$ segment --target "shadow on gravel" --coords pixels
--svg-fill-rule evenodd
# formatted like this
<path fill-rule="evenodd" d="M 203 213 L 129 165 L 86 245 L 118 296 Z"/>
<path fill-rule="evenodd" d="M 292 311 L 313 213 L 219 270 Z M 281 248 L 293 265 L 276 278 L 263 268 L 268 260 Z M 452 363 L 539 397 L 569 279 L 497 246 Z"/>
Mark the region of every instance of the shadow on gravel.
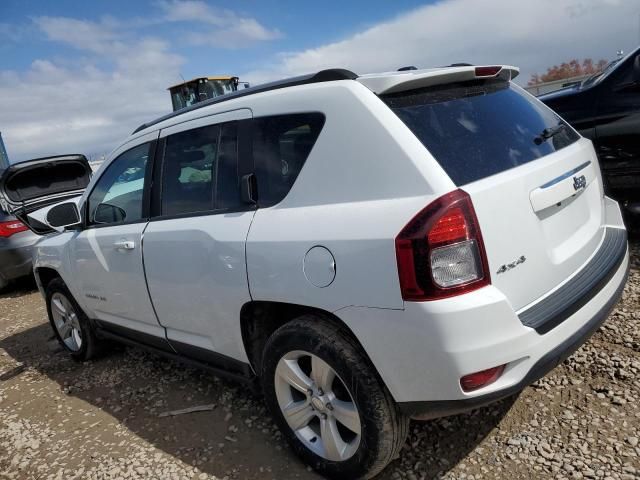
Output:
<path fill-rule="evenodd" d="M 37 287 L 33 276 L 29 276 L 15 281 L 0 290 L 0 299 L 5 298 L 15 298 L 30 294 L 36 291 Z"/>
<path fill-rule="evenodd" d="M 84 363 L 74 361 L 58 348 L 52 348 L 52 333 L 48 324 L 41 324 L 0 341 L 0 347 L 18 362 L 43 374 L 58 384 L 72 402 L 77 398 L 99 408 L 132 432 L 165 452 L 220 478 L 235 472 L 234 478 L 320 478 L 305 467 L 286 447 L 265 409 L 262 399 L 253 395 L 241 385 L 215 378 L 206 372 L 133 348 L 114 345 L 101 358 Z M 429 478 L 445 472 L 465 458 L 500 422 L 516 399 L 512 398 L 468 414 L 425 422 L 413 422 L 408 439 L 399 459 L 393 462 L 378 478 L 391 478 L 395 469 L 410 469 Z M 169 417 L 158 417 L 162 412 L 211 403 L 217 404 L 213 410 Z M 5 380 L 18 381 L 20 371 L 9 374 Z M 55 410 L 53 399 L 50 409 Z"/>

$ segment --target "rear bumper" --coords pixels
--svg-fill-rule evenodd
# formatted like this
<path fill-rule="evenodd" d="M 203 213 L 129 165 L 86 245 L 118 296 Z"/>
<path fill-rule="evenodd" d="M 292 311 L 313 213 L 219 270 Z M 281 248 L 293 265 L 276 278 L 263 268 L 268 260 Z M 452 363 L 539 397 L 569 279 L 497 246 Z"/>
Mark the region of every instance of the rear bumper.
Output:
<path fill-rule="evenodd" d="M 0 287 L 14 279 L 30 275 L 32 270 L 32 253 L 34 245 L 38 240 L 38 236 L 29 231 L 26 231 L 12 236 L 6 239 L 0 239 Z"/>
<path fill-rule="evenodd" d="M 578 274 L 599 258 L 597 253 L 564 285 L 570 285 L 575 279 L 578 294 L 557 298 L 551 293 L 539 301 L 538 305 L 559 306 L 543 310 L 554 320 L 551 328 L 537 331 L 522 320 L 523 311 L 516 312 L 505 295 L 496 287 L 492 285 L 458 297 L 431 302 L 405 302 L 403 311 L 358 307 L 349 307 L 335 312 L 356 335 L 397 403 L 411 416 L 426 418 L 453 414 L 471 409 L 511 395 L 543 376 L 587 340 L 606 318 L 620 298 L 628 275 L 629 263 L 628 247 L 619 208 L 615 202 L 607 201 L 606 222 L 603 228 L 619 230 L 612 235 L 620 241 L 605 245 L 605 231 L 602 244 L 609 251 L 617 245 L 614 259 L 597 265 L 603 265 L 599 280 L 593 283 L 593 275 L 586 278 Z M 472 392 L 462 391 L 459 379 L 465 375 L 506 364 L 502 376 L 493 383 Z M 568 290 L 564 293 L 573 294 L 575 290 Z"/>
<path fill-rule="evenodd" d="M 435 418 L 462 413 L 477 408 L 484 406 L 517 393 L 544 376 L 573 353 L 590 338 L 593 333 L 602 325 L 621 298 L 629 271 L 629 265 L 627 261 L 624 271 L 624 279 L 618 286 L 613 296 L 598 310 L 594 316 L 577 330 L 574 335 L 568 338 L 544 355 L 537 361 L 520 381 L 504 389 L 471 398 L 448 401 L 404 402 L 399 403 L 399 407 L 405 414 L 414 418 L 426 419 Z"/>

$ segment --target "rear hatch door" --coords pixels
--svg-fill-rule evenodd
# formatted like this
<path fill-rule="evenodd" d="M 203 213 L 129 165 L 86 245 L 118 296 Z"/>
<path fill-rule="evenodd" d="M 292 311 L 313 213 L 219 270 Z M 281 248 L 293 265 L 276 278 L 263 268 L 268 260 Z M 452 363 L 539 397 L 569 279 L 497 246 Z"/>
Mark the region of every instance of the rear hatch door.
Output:
<path fill-rule="evenodd" d="M 0 206 L 9 213 L 14 215 L 27 225 L 35 232 L 41 234 L 49 233 L 53 230 L 45 225 L 29 217 L 28 214 L 44 207 L 75 197 L 82 195 L 89 183 L 92 171 L 88 161 L 84 155 L 73 154 L 41 158 L 12 164 L 0 173 Z"/>
<path fill-rule="evenodd" d="M 497 74 L 493 77 L 450 82 L 405 91 L 396 87 L 394 92 L 380 96 L 422 142 L 455 183 L 471 196 L 481 229 L 489 264 L 491 282 L 505 294 L 515 310 L 520 310 L 539 299 L 572 276 L 594 254 L 603 238 L 603 193 L 599 167 L 591 142 L 583 138 L 552 111 L 526 92 L 509 81 L 509 76 Z"/>

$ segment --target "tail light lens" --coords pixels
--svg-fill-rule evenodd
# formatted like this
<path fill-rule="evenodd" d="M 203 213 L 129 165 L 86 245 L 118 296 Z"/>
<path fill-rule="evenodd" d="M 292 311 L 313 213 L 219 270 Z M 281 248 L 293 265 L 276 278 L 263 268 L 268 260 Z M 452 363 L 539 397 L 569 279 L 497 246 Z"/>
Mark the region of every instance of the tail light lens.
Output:
<path fill-rule="evenodd" d="M 505 364 L 500 366 L 477 372 L 464 376 L 460 380 L 460 384 L 464 392 L 468 392 L 473 391 L 486 386 L 496 381 L 501 376 L 505 368 Z"/>
<path fill-rule="evenodd" d="M 489 284 L 490 280 L 485 249 L 477 219 L 469 195 L 461 190 L 456 190 L 437 199 L 420 212 L 405 226 L 396 239 L 396 252 L 401 290 L 403 299 L 413 301 L 424 301 L 440 299 L 462 294 L 482 287 Z"/>
<path fill-rule="evenodd" d="M 475 67 L 475 72 L 474 72 L 476 77 L 492 77 L 498 74 L 502 70 L 502 66 L 482 66 L 480 67 Z"/>
<path fill-rule="evenodd" d="M 15 221 L 0 222 L 0 238 L 8 238 L 14 234 L 28 230 L 28 227 L 23 223 L 17 220 L 13 220 Z"/>

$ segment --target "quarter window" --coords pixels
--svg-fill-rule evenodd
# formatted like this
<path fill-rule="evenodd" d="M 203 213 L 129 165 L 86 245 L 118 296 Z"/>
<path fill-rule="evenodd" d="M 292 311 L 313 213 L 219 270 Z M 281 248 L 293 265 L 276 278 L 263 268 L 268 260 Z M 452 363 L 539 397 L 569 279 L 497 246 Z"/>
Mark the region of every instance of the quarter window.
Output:
<path fill-rule="evenodd" d="M 143 220 L 143 191 L 146 167 L 148 160 L 150 144 L 145 143 L 131 149 L 122 154 L 111 163 L 97 182 L 88 200 L 89 224 L 115 224 Z"/>
<path fill-rule="evenodd" d="M 311 113 L 272 116 L 253 119 L 252 135 L 253 153 L 258 184 L 258 202 L 261 207 L 271 206 L 281 201 L 287 194 L 291 188 L 311 151 L 323 127 L 325 119 L 323 114 L 315 112 Z"/>

